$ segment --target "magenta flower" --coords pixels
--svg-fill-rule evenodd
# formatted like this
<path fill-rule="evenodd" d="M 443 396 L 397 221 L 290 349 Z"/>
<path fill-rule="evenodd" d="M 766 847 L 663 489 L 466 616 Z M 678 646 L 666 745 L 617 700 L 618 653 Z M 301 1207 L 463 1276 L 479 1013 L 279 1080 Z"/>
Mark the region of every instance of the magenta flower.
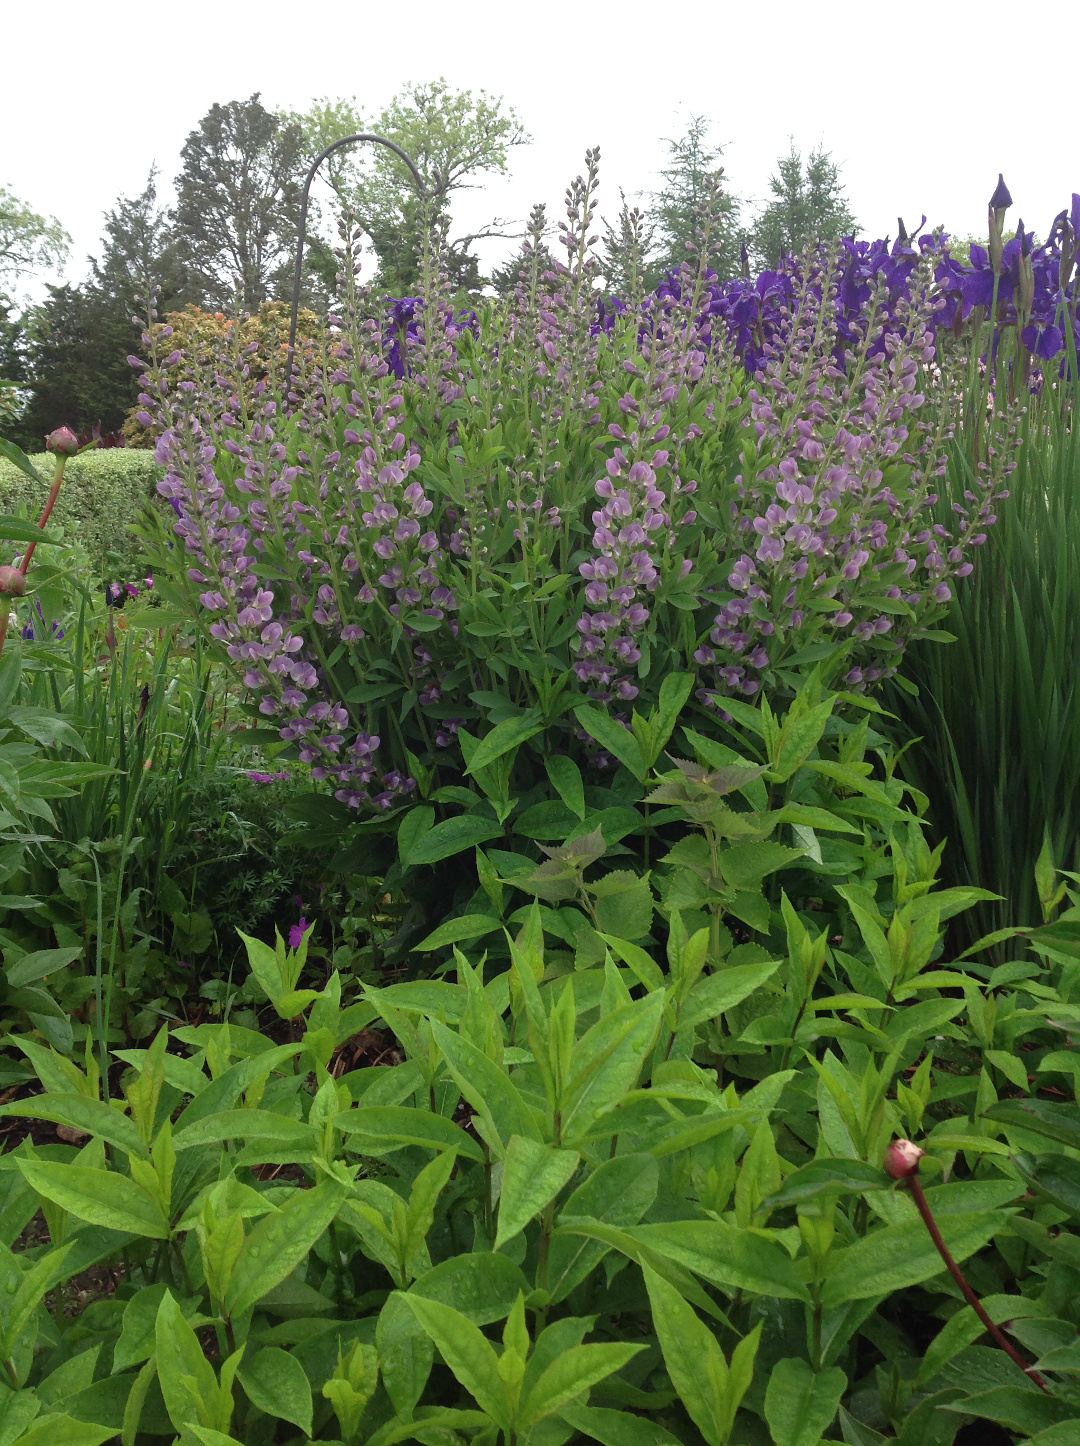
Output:
<path fill-rule="evenodd" d="M 304 935 L 308 928 L 307 920 L 302 916 L 297 923 L 290 927 L 288 939 L 288 945 L 290 949 L 298 949 L 303 941 Z"/>

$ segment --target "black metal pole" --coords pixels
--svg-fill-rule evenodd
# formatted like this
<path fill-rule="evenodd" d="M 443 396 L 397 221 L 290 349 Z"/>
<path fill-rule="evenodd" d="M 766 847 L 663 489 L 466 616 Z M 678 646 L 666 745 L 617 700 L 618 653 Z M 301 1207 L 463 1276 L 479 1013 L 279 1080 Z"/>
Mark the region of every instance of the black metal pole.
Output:
<path fill-rule="evenodd" d="M 418 195 L 422 201 L 428 199 L 427 188 L 414 162 L 400 146 L 386 138 L 373 133 L 359 133 L 338 139 L 325 148 L 313 161 L 306 176 L 302 194 L 294 274 L 288 349 L 284 390 L 287 398 L 292 370 L 301 286 L 303 257 L 310 187 L 322 162 L 340 147 L 359 142 L 369 142 L 379 144 L 394 152 L 407 166 L 412 175 Z"/>

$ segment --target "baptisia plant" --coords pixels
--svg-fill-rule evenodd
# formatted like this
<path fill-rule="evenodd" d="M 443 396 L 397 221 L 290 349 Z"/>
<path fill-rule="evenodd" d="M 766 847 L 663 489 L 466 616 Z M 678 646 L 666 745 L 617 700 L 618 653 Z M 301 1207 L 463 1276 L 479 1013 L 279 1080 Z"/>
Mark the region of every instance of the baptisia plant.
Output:
<path fill-rule="evenodd" d="M 815 252 L 792 265 L 756 352 L 747 352 L 713 305 L 712 212 L 703 213 L 697 259 L 637 306 L 600 305 L 591 226 L 599 156 L 590 152 L 586 174 L 568 190 L 562 261 L 548 260 L 537 212 L 514 295 L 471 316 L 451 311 L 436 227 L 425 238 L 421 295 L 387 312 L 357 285 L 352 232 L 344 231 L 340 310 L 286 369 L 283 349 L 256 380 L 237 328 L 219 348 L 163 353 L 171 328 L 150 325 L 139 422 L 154 429 L 175 525 L 160 563 L 171 568 L 173 593 L 212 634 L 264 719 L 346 806 L 385 809 L 417 786 L 458 785 L 470 740 L 514 719 L 542 753 L 610 762 L 566 715 L 591 702 L 614 712 L 655 701 L 665 675 L 690 672 L 706 711 L 768 687 L 787 691 L 805 668 L 826 659 L 826 681 L 860 689 L 894 672 L 909 640 L 930 630 L 991 521 L 1007 463 L 1007 420 L 990 415 L 996 441 L 975 491 L 956 499 L 951 528 L 936 515 L 951 394 L 937 373 L 938 248 L 901 245 L 889 265 Z"/>

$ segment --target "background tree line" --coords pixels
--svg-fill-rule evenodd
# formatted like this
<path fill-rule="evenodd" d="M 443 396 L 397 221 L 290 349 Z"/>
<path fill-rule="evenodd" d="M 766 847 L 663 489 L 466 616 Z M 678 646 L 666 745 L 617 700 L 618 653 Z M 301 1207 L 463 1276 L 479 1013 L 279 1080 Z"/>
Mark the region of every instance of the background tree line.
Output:
<path fill-rule="evenodd" d="M 0 378 L 9 385 L 0 388 L 0 432 L 31 448 L 57 423 L 117 432 L 135 397 L 127 355 L 136 348 L 151 291 L 159 315 L 191 304 L 212 311 L 248 310 L 289 295 L 303 181 L 313 157 L 334 140 L 370 129 L 396 142 L 416 161 L 434 213 L 449 222 L 456 193 L 507 173 L 511 151 L 530 140 L 514 110 L 484 92 L 456 91 L 440 80 L 408 87 L 377 116 L 365 116 L 348 100 L 319 99 L 304 113 L 268 111 L 259 96 L 212 106 L 183 144 L 171 208 L 160 201 L 156 167 L 139 196 L 121 197 L 105 215 L 101 247 L 84 282 L 50 284 L 39 304 L 19 309 L 12 290 L 21 275 L 62 265 L 70 243 L 58 221 L 37 215 L 0 187 Z M 720 228 L 710 238 L 710 263 L 722 277 L 738 274 L 747 252 L 757 266 L 773 265 L 814 236 L 832 239 L 855 229 L 835 163 L 819 148 L 804 158 L 793 145 L 770 179 L 770 198 L 754 219 L 744 219 L 747 205 L 724 186 L 720 146 L 711 143 L 709 121 L 693 115 L 684 134 L 668 141 L 668 160 L 645 212 L 623 205 L 617 224 L 606 225 L 602 282 L 608 291 L 629 295 L 631 256 L 646 289 L 699 248 L 698 215 L 708 189 L 723 188 Z M 374 287 L 390 295 L 410 294 L 417 282 L 418 236 L 423 219 L 413 183 L 403 163 L 384 147 L 364 146 L 340 150 L 322 167 L 305 256 L 304 303 L 321 310 L 333 295 L 337 261 L 328 237 L 338 216 L 347 212 L 364 232 L 375 264 Z M 505 292 L 516 281 L 517 258 L 485 277 L 475 247 L 485 237 L 521 237 L 522 226 L 496 216 L 470 234 L 447 233 L 450 282 L 462 295 L 476 296 L 489 284 Z"/>

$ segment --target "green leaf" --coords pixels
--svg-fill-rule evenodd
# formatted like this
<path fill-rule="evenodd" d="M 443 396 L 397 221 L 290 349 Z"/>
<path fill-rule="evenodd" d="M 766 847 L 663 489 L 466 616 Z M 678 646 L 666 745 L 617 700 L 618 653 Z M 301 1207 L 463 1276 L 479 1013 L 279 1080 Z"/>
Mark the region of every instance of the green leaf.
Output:
<path fill-rule="evenodd" d="M 669 1376 L 688 1413 L 709 1446 L 723 1446 L 727 1438 L 724 1395 L 727 1382 L 727 1365 L 716 1339 L 681 1294 L 647 1265 L 642 1265 L 654 1326 Z"/>
<path fill-rule="evenodd" d="M 311 1189 L 300 1191 L 286 1202 L 278 1212 L 264 1217 L 249 1234 L 235 1264 L 223 1305 L 230 1315 L 235 1315 L 253 1306 L 268 1292 L 286 1278 L 305 1257 L 330 1224 L 345 1197 L 345 1189 L 336 1181 L 329 1178 Z"/>
<path fill-rule="evenodd" d="M 1045 1428 L 1026 1440 L 1026 1446 L 1074 1446 L 1080 1436 L 1080 1417 L 1074 1417 Z"/>
<path fill-rule="evenodd" d="M 67 720 L 45 708 L 28 706 L 10 706 L 7 711 L 7 719 L 36 741 L 46 746 L 61 745 L 71 748 L 80 753 L 85 753 L 86 749 L 81 737 Z M 46 777 L 55 776 L 52 769 Z"/>
<path fill-rule="evenodd" d="M 62 539 L 42 530 L 35 523 L 3 514 L 0 518 L 0 538 L 8 542 L 59 545 Z"/>
<path fill-rule="evenodd" d="M 448 1182 L 457 1162 L 455 1153 L 451 1149 L 439 1154 L 418 1172 L 413 1182 L 406 1212 L 406 1259 L 423 1247 L 434 1220 L 434 1213 L 438 1198 Z"/>
<path fill-rule="evenodd" d="M 217 1398 L 218 1382 L 194 1331 L 183 1315 L 171 1292 L 165 1291 L 156 1318 L 156 1357 L 160 1384 L 169 1416 L 176 1430 L 181 1431 L 190 1423 L 197 1423 L 211 1410 Z"/>
<path fill-rule="evenodd" d="M 481 1408 L 505 1431 L 510 1429 L 511 1420 L 495 1351 L 477 1327 L 458 1311 L 444 1304 L 410 1294 L 405 1298 L 458 1381 L 475 1399 Z"/>
<path fill-rule="evenodd" d="M 773 960 L 762 964 L 738 965 L 723 969 L 697 982 L 680 1010 L 678 1020 L 680 1028 L 695 1026 L 706 1021 L 715 1019 L 747 998 L 779 969 L 781 960 Z"/>
<path fill-rule="evenodd" d="M 800 1358 L 785 1358 L 776 1363 L 771 1373 L 765 1397 L 765 1415 L 775 1446 L 816 1446 L 825 1430 L 834 1419 L 842 1396 L 847 1387 L 847 1376 L 838 1367 L 827 1367 L 815 1373 L 807 1362 Z"/>
<path fill-rule="evenodd" d="M 298 1427 L 309 1438 L 312 1434 L 313 1403 L 310 1383 L 304 1369 L 295 1357 L 278 1347 L 268 1346 L 245 1358 L 236 1374 L 251 1403 L 270 1416 L 283 1419 Z"/>
<path fill-rule="evenodd" d="M 530 1286 L 519 1267 L 504 1254 L 485 1253 L 452 1256 L 433 1267 L 415 1281 L 409 1291 L 409 1295 L 419 1295 L 446 1305 L 452 1305 L 476 1325 L 483 1326 L 506 1318 L 520 1293 L 528 1295 Z"/>
<path fill-rule="evenodd" d="M 442 924 L 418 944 L 411 946 L 418 952 L 432 951 L 456 943 L 472 940 L 502 929 L 502 925 L 499 920 L 486 915 L 474 914 L 466 914 L 451 919 Z"/>
<path fill-rule="evenodd" d="M 83 955 L 83 949 L 80 945 L 71 947 L 40 950 L 25 954 L 5 970 L 8 983 L 12 986 L 23 986 L 37 981 L 58 970 L 66 967 Z"/>
<path fill-rule="evenodd" d="M 823 1296 L 825 1308 L 838 1308 L 852 1300 L 886 1295 L 920 1283 L 941 1272 L 945 1267 L 921 1220 L 917 1219 L 873 1231 L 854 1245 L 831 1252 Z M 938 1217 L 938 1225 L 953 1258 L 959 1262 L 983 1247 L 1009 1218 L 1003 1211 L 976 1211 Z"/>
<path fill-rule="evenodd" d="M 985 1118 L 1004 1124 L 1021 1127 L 1025 1130 L 1053 1139 L 1075 1149 L 1080 1149 L 1080 1108 L 1074 1105 L 1063 1104 L 1041 1099 L 1001 1101 L 992 1105 L 983 1112 Z"/>
<path fill-rule="evenodd" d="M 642 1345 L 604 1343 L 573 1346 L 561 1353 L 542 1373 L 520 1408 L 519 1425 L 525 1429 L 564 1406 L 608 1376 L 618 1371 L 646 1347 Z"/>
<path fill-rule="evenodd" d="M 799 1277 L 798 1269 L 782 1247 L 760 1236 L 721 1221 L 685 1220 L 627 1228 L 626 1234 L 683 1267 L 714 1283 L 781 1298 L 809 1301 L 809 1293 Z"/>
<path fill-rule="evenodd" d="M 564 804 L 580 820 L 584 820 L 586 813 L 583 783 L 579 767 L 570 757 L 564 754 L 554 754 L 546 757 L 544 761 L 549 780 Z"/>
<path fill-rule="evenodd" d="M 412 863 L 414 853 L 434 824 L 435 809 L 428 805 L 417 805 L 406 811 L 398 828 L 397 837 L 399 860 L 406 867 Z"/>
<path fill-rule="evenodd" d="M 187 1124 L 173 1136 L 173 1147 L 177 1152 L 238 1138 L 279 1142 L 283 1147 L 308 1148 L 314 1151 L 315 1137 L 311 1127 L 303 1122 L 271 1110 L 234 1109 L 219 1112 Z"/>
<path fill-rule="evenodd" d="M 646 936 L 651 926 L 654 905 L 652 892 L 647 878 L 639 876 L 630 870 L 617 870 L 604 876 L 588 887 L 595 901 L 596 926 L 599 932 L 632 940 Z"/>
<path fill-rule="evenodd" d="M 543 718 L 539 708 L 531 708 L 520 715 L 502 720 L 481 739 L 464 773 L 474 775 L 543 730 Z"/>
<path fill-rule="evenodd" d="M 562 1102 L 564 1141 L 570 1145 L 586 1136 L 599 1116 L 617 1104 L 636 1081 L 646 1058 L 654 1043 L 661 1023 L 665 992 L 658 990 L 610 1012 L 589 1029 L 574 1047 L 570 1076 Z"/>
<path fill-rule="evenodd" d="M 574 709 L 576 720 L 592 738 L 624 764 L 639 782 L 644 782 L 648 771 L 638 742 L 630 732 L 608 714 L 592 706 L 584 704 Z"/>
<path fill-rule="evenodd" d="M 841 1405 L 838 1409 L 838 1418 L 845 1443 L 849 1446 L 883 1446 L 887 1439 L 879 1432 L 851 1415 Z"/>
<path fill-rule="evenodd" d="M 433 864 L 483 843 L 502 836 L 503 828 L 497 821 L 470 814 L 465 814 L 448 819 L 436 825 L 428 831 L 410 855 L 411 865 Z"/>
<path fill-rule="evenodd" d="M 19 1439 L 16 1446 L 97 1446 L 116 1435 L 116 1428 L 112 1426 L 102 1426 L 73 1419 L 65 1413 L 51 1413 L 44 1417 L 39 1417 Z"/>
<path fill-rule="evenodd" d="M 562 1407 L 557 1415 L 572 1429 L 601 1443 L 601 1446 L 681 1446 L 676 1438 L 656 1422 L 628 1411 L 582 1405 L 575 1402 Z"/>
<path fill-rule="evenodd" d="M 115 1345 L 113 1355 L 113 1371 L 122 1371 L 147 1360 L 154 1353 L 157 1314 L 166 1289 L 164 1282 L 141 1287 L 125 1305 L 120 1338 Z M 193 1308 L 197 1302 L 184 1302 Z"/>
<path fill-rule="evenodd" d="M 440 1407 L 421 1407 L 416 1413 L 416 1417 L 407 1421 L 393 1420 L 382 1426 L 369 1437 L 366 1446 L 393 1446 L 404 1441 L 423 1440 L 439 1446 L 448 1441 L 461 1440 L 455 1435 L 458 1431 L 490 1428 L 490 1420 L 480 1412 Z M 418 1434 L 421 1430 L 425 1433 L 422 1438 Z"/>
<path fill-rule="evenodd" d="M 620 938 L 600 933 L 600 937 L 616 956 L 626 964 L 649 992 L 664 988 L 666 982 L 666 977 L 648 953 L 638 945 Z"/>
<path fill-rule="evenodd" d="M 1065 1401 L 1043 1393 L 1033 1386 L 1001 1385 L 965 1397 L 944 1405 L 943 1409 L 997 1422 L 1021 1433 L 1026 1437 L 1031 1432 L 1041 1433 L 1054 1426 L 1062 1427 L 1075 1417 L 1075 1407 Z M 1069 1439 L 1069 1446 L 1076 1440 L 1074 1436 Z"/>
<path fill-rule="evenodd" d="M 616 1227 L 637 1224 L 655 1200 L 660 1176 L 656 1158 L 649 1154 L 625 1154 L 605 1161 L 587 1177 L 565 1202 L 556 1223 L 583 1217 Z M 549 1287 L 552 1304 L 557 1304 L 588 1276 L 610 1248 L 600 1241 L 560 1234 L 552 1237 L 549 1259 Z"/>
<path fill-rule="evenodd" d="M 78 1218 L 92 1224 L 156 1239 L 168 1239 L 170 1232 L 169 1223 L 143 1190 L 131 1179 L 107 1170 L 36 1160 L 19 1159 L 19 1167 L 27 1180 L 36 1191 Z"/>
<path fill-rule="evenodd" d="M 511 1135 L 520 1135 L 539 1140 L 541 1136 L 540 1127 L 525 1100 L 505 1071 L 488 1058 L 480 1049 L 436 1020 L 431 1020 L 432 1035 L 461 1094 L 477 1113 L 478 1120 L 490 1149 L 501 1159 Z"/>
<path fill-rule="evenodd" d="M 0 438 L 0 455 L 30 479 L 42 486 L 47 486 L 45 480 L 37 470 L 27 454 L 14 443 L 9 440 Z M 0 517 L 0 526 L 9 521 L 17 522 L 23 519 Z"/>
<path fill-rule="evenodd" d="M 411 1417 L 430 1376 L 434 1356 L 433 1343 L 402 1293 L 395 1291 L 388 1296 L 379 1314 L 375 1339 L 381 1370 L 383 1384 L 398 1416 L 404 1419 Z M 464 1256 L 453 1259 L 468 1261 L 474 1257 Z"/>
<path fill-rule="evenodd" d="M 495 1246 L 497 1252 L 533 1219 L 537 1217 L 570 1180 L 578 1166 L 580 1157 L 576 1151 L 557 1149 L 522 1136 L 514 1136 L 509 1141 L 505 1156 Z"/>
<path fill-rule="evenodd" d="M 668 673 L 661 684 L 657 707 L 652 715 L 652 735 L 649 756 L 644 760 L 648 768 L 655 765 L 678 722 L 680 714 L 687 701 L 694 686 L 695 678 L 690 674 Z"/>
<path fill-rule="evenodd" d="M 12 1116 L 53 1121 L 95 1135 L 133 1155 L 144 1156 L 146 1151 L 133 1122 L 125 1115 L 101 1101 L 78 1094 L 48 1094 L 13 1102 L 0 1106 L 0 1116 Z"/>
<path fill-rule="evenodd" d="M 784 782 L 795 773 L 821 738 L 833 708 L 833 699 L 827 700 L 811 708 L 797 718 L 787 717 L 780 731 L 779 748 L 777 755 L 770 760 L 771 770 L 777 781 Z"/>
<path fill-rule="evenodd" d="M 1062 1155 L 1046 1154 L 1034 1158 L 1024 1151 L 1013 1156 L 1013 1162 L 1030 1186 L 1076 1219 L 1080 1219 L 1080 1161 Z"/>
<path fill-rule="evenodd" d="M 71 1245 L 63 1245 L 50 1251 L 28 1269 L 19 1282 L 13 1298 L 3 1307 L 4 1325 L 2 1336 L 4 1355 L 9 1358 L 15 1350 L 15 1344 L 31 1317 L 38 1309 L 46 1292 L 73 1272 L 65 1267 Z M 4 1283 L 10 1289 L 11 1281 Z"/>
<path fill-rule="evenodd" d="M 335 1126 L 352 1137 L 354 1148 L 369 1152 L 410 1144 L 438 1150 L 452 1150 L 467 1158 L 483 1163 L 483 1150 L 475 1140 L 451 1120 L 426 1110 L 402 1106 L 367 1106 L 362 1104 L 359 1108 L 340 1113 L 335 1118 Z"/>
<path fill-rule="evenodd" d="M 825 1192 L 848 1193 L 870 1189 L 877 1190 L 886 1188 L 890 1183 L 883 1171 L 862 1161 L 854 1160 L 821 1158 L 789 1174 L 778 1191 L 762 1203 L 769 1208 L 792 1205 Z"/>

